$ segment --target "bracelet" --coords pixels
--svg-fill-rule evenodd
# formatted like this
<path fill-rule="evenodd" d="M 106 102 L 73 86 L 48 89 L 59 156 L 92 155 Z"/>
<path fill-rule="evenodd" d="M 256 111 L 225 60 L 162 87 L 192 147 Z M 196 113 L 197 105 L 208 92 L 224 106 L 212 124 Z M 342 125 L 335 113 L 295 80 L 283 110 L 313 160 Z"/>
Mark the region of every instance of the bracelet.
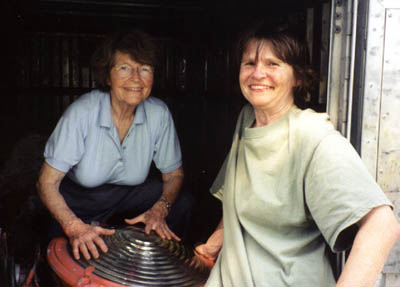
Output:
<path fill-rule="evenodd" d="M 167 200 L 163 199 L 159 199 L 159 201 L 163 202 L 165 205 L 168 211 L 168 213 L 169 213 L 171 209 L 171 205 L 170 204 Z"/>

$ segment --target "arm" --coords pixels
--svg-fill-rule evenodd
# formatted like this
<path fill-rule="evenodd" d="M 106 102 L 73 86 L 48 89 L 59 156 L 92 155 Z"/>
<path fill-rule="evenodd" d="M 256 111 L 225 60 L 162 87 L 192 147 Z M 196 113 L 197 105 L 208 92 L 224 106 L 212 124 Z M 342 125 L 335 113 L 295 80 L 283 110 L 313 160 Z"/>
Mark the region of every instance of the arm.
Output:
<path fill-rule="evenodd" d="M 376 281 L 379 274 L 392 247 L 400 235 L 400 226 L 395 217 L 390 207 L 386 206 L 380 206 L 370 211 L 358 224 L 360 228 L 355 238 L 354 243 L 347 261 L 337 283 L 337 287 L 364 287 L 375 286 Z"/>
<path fill-rule="evenodd" d="M 106 229 L 96 226 L 96 227 L 86 224 L 76 216 L 73 212 L 67 205 L 63 197 L 59 191 L 59 185 L 66 174 L 52 167 L 45 162 L 42 166 L 37 184 L 37 188 L 39 196 L 54 218 L 56 219 L 63 229 L 68 238 L 73 249 L 74 258 L 79 259 L 79 249 L 86 259 L 90 259 L 89 250 L 93 257 L 98 259 L 99 255 L 96 245 L 104 252 L 107 252 L 107 247 L 104 242 L 100 237 L 100 235 L 111 235 L 116 231 Z"/>
<path fill-rule="evenodd" d="M 183 182 L 184 175 L 182 167 L 172 172 L 162 174 L 163 187 L 163 191 L 161 196 L 159 200 L 154 204 L 152 208 L 136 217 L 132 219 L 125 219 L 125 222 L 129 224 L 135 224 L 142 221 L 145 225 L 145 231 L 148 235 L 153 229 L 161 238 L 166 238 L 170 240 L 172 238 L 179 241 L 181 239 L 171 231 L 168 226 L 165 220 L 167 216 L 169 211 L 164 201 L 167 201 L 171 206 L 175 201 L 178 195 Z"/>
<path fill-rule="evenodd" d="M 198 245 L 195 250 L 196 253 L 214 262 L 218 256 L 223 244 L 224 233 L 224 229 L 223 218 L 221 218 L 221 220 L 216 229 L 213 233 L 209 238 L 205 244 Z"/>

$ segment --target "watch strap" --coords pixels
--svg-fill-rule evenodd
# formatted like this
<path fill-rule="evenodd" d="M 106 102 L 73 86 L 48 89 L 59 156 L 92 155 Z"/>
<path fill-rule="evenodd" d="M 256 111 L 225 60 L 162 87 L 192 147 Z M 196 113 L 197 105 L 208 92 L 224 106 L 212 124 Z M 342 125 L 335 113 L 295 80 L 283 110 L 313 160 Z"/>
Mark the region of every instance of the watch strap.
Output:
<path fill-rule="evenodd" d="M 171 205 L 167 200 L 163 199 L 159 199 L 159 201 L 163 202 L 165 205 L 168 211 L 169 213 L 171 209 Z"/>

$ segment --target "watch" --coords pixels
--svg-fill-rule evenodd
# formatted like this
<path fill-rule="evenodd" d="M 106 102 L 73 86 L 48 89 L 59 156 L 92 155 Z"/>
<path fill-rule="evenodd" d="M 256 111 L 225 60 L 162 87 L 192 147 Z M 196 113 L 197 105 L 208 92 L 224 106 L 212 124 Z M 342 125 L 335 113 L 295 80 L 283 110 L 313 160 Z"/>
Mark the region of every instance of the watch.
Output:
<path fill-rule="evenodd" d="M 171 209 L 171 205 L 167 200 L 163 199 L 159 199 L 159 201 L 163 202 L 165 205 L 168 211 L 168 213 L 169 213 Z"/>

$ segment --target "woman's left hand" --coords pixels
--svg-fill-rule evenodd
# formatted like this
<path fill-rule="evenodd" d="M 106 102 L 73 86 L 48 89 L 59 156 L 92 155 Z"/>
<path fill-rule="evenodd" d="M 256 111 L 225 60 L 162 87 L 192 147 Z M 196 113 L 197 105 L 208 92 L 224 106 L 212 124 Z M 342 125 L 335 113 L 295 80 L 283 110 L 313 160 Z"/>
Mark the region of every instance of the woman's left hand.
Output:
<path fill-rule="evenodd" d="M 153 229 L 161 238 L 170 240 L 173 239 L 177 241 L 181 240 L 175 233 L 170 230 L 166 222 L 165 218 L 168 214 L 168 211 L 165 206 L 163 202 L 158 201 L 154 204 L 152 208 L 132 219 L 125 219 L 125 222 L 132 225 L 141 222 L 145 224 L 145 234 L 150 234 Z"/>

